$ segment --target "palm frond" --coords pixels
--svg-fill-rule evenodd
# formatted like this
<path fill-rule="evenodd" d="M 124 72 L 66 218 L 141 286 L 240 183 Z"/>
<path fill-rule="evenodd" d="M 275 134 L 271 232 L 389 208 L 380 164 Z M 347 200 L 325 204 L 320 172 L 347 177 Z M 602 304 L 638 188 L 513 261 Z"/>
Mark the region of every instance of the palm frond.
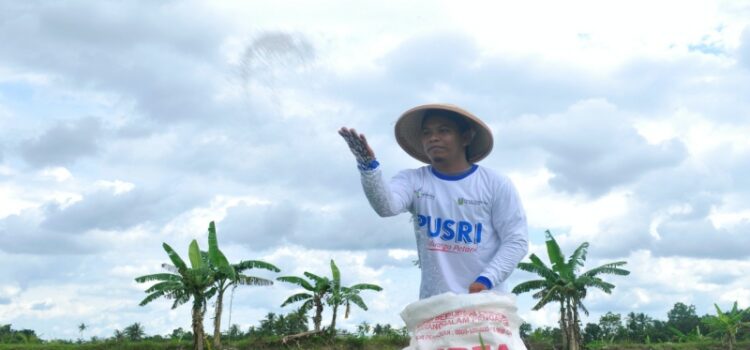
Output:
<path fill-rule="evenodd" d="M 550 291 L 547 289 L 542 289 L 537 292 L 533 294 L 532 293 L 532 298 L 535 299 L 541 299 Z"/>
<path fill-rule="evenodd" d="M 268 286 L 273 285 L 273 281 L 271 280 L 253 276 L 239 275 L 236 280 L 239 284 L 243 285 L 252 286 Z"/>
<path fill-rule="evenodd" d="M 246 260 L 234 265 L 233 266 L 237 272 L 242 272 L 246 270 L 256 268 L 268 270 L 274 272 L 280 272 L 281 270 L 273 264 L 258 260 Z"/>
<path fill-rule="evenodd" d="M 214 287 L 207 290 L 204 295 L 205 295 L 205 299 L 208 300 L 212 298 L 218 292 L 218 288 L 216 287 Z"/>
<path fill-rule="evenodd" d="M 209 225 L 208 231 L 209 231 L 208 237 L 208 241 L 209 247 L 208 254 L 209 262 L 219 271 L 226 275 L 229 279 L 234 280 L 235 278 L 235 272 L 234 268 L 230 265 L 226 257 L 223 253 L 219 248 L 215 225 L 212 220 Z"/>
<path fill-rule="evenodd" d="M 714 304 L 715 308 L 718 316 L 719 316 L 719 318 L 723 316 L 724 314 L 720 308 L 715 302 Z M 735 306 L 736 308 L 736 303 Z"/>
<path fill-rule="evenodd" d="M 587 251 L 589 244 L 588 242 L 584 242 L 578 247 L 570 257 L 567 264 L 570 269 L 575 270 L 579 266 L 583 266 L 586 259 Z"/>
<path fill-rule="evenodd" d="M 608 263 L 592 269 L 580 275 L 583 276 L 595 276 L 599 274 L 629 275 L 627 274 L 631 273 L 627 270 L 618 267 L 628 264 L 624 261 L 617 261 L 619 262 Z"/>
<path fill-rule="evenodd" d="M 330 266 L 331 266 L 332 276 L 332 280 L 334 289 L 337 289 L 341 282 L 341 274 L 339 269 L 336 265 L 333 259 L 331 259 Z"/>
<path fill-rule="evenodd" d="M 309 291 L 314 291 L 314 287 L 306 280 L 300 277 L 294 276 L 280 276 L 282 277 L 277 277 L 276 280 L 289 283 L 296 284 Z"/>
<path fill-rule="evenodd" d="M 582 302 L 581 300 L 576 300 L 577 307 L 584 312 L 584 313 L 587 317 L 589 314 L 589 312 Z"/>
<path fill-rule="evenodd" d="M 529 257 L 532 263 L 522 262 L 518 264 L 518 268 L 524 271 L 535 273 L 548 280 L 553 281 L 558 279 L 559 275 L 554 271 L 547 266 L 539 257 L 532 253 Z"/>
<path fill-rule="evenodd" d="M 298 293 L 291 296 L 284 301 L 281 305 L 281 307 L 283 307 L 289 304 L 295 303 L 302 300 L 309 300 L 313 298 L 312 294 L 306 293 Z"/>
<path fill-rule="evenodd" d="M 348 287 L 348 289 L 355 290 L 368 290 L 381 291 L 384 289 L 383 288 L 377 285 L 373 284 L 361 283 L 363 284 L 356 284 L 352 286 Z"/>
<path fill-rule="evenodd" d="M 590 280 L 585 281 L 585 286 L 589 287 L 593 287 L 601 290 L 607 293 L 607 294 L 611 294 L 612 289 L 614 289 L 616 285 L 606 282 L 599 278 L 593 278 L 586 276 L 588 277 L 583 277 L 588 279 Z"/>
<path fill-rule="evenodd" d="M 204 266 L 203 259 L 201 258 L 200 251 L 197 241 L 194 239 L 190 242 L 188 254 L 192 269 L 198 269 Z"/>
<path fill-rule="evenodd" d="M 297 312 L 302 314 L 305 315 L 314 307 L 314 302 L 313 298 L 309 298 L 311 299 L 306 300 L 299 308 Z"/>
<path fill-rule="evenodd" d="M 187 269 L 187 266 L 180 256 L 167 244 L 163 242 L 163 248 L 167 253 L 170 259 L 179 272 Z"/>
<path fill-rule="evenodd" d="M 537 311 L 540 310 L 545 306 L 551 302 L 559 301 L 554 299 L 548 298 L 542 298 L 539 302 L 532 307 L 532 311 L 533 310 Z"/>
<path fill-rule="evenodd" d="M 172 310 L 190 301 L 191 297 L 192 296 L 188 293 L 178 293 L 180 294 L 176 294 L 174 298 L 174 302 L 172 306 Z"/>
<path fill-rule="evenodd" d="M 366 311 L 368 310 L 367 305 L 366 305 L 361 297 L 361 296 L 354 294 L 356 295 L 351 295 L 348 297 L 348 301 L 358 306 L 362 309 Z"/>
<path fill-rule="evenodd" d="M 173 265 L 167 264 L 168 263 L 164 263 L 160 266 L 165 270 L 175 274 L 179 274 L 180 272 L 178 268 Z"/>
<path fill-rule="evenodd" d="M 165 292 L 163 291 L 156 291 L 146 296 L 139 304 L 139 306 L 143 306 L 160 297 L 164 296 Z"/>
<path fill-rule="evenodd" d="M 555 301 L 559 301 L 558 294 L 560 290 L 560 286 L 556 285 L 555 285 L 544 293 L 543 292 L 543 297 L 541 299 L 532 309 L 534 310 L 538 310 L 545 305 L 550 302 Z"/>
<path fill-rule="evenodd" d="M 178 289 L 182 287 L 183 286 L 181 282 L 175 281 L 166 281 L 164 282 L 160 282 L 153 285 L 149 288 L 145 290 L 146 293 L 150 293 L 161 290 L 166 291 L 168 291 Z"/>
<path fill-rule="evenodd" d="M 533 280 L 529 281 L 523 282 L 514 287 L 511 292 L 515 294 L 520 294 L 528 292 L 533 290 L 540 289 L 547 287 L 551 283 L 546 280 Z"/>
<path fill-rule="evenodd" d="M 135 281 L 139 283 L 143 283 L 153 281 L 171 281 L 178 280 L 181 278 L 178 276 L 173 274 L 163 273 L 156 273 L 158 274 L 153 274 L 141 276 L 135 278 Z"/>
<path fill-rule="evenodd" d="M 326 281 L 328 279 L 306 271 L 303 274 L 310 279 L 316 283 L 314 284 L 318 284 Z"/>
<path fill-rule="evenodd" d="M 549 259 L 551 264 L 554 271 L 559 271 L 565 263 L 563 254 L 558 244 L 554 238 L 549 230 L 544 233 L 546 233 L 546 246 Z"/>

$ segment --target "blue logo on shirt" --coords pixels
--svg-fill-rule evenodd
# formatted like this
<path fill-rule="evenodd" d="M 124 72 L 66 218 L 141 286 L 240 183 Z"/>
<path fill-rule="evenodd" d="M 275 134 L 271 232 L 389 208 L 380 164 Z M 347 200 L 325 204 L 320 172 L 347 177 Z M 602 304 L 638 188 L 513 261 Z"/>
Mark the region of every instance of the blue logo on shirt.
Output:
<path fill-rule="evenodd" d="M 445 241 L 454 241 L 458 243 L 464 243 L 468 244 L 472 243 L 477 244 L 481 243 L 482 223 L 473 224 L 467 221 L 458 221 L 436 217 L 434 219 L 430 216 L 426 216 L 419 214 L 417 216 L 419 228 L 426 226 L 426 232 L 430 238 L 439 238 Z"/>

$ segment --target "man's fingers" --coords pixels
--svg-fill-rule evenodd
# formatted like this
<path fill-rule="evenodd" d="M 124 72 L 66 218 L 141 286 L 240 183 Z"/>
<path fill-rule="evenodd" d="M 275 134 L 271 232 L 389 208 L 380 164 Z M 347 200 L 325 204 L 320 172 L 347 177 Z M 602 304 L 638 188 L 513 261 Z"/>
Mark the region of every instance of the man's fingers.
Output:
<path fill-rule="evenodd" d="M 372 149 L 369 145 L 364 134 L 360 134 L 360 139 L 366 150 L 369 156 L 374 158 L 374 153 Z"/>
<path fill-rule="evenodd" d="M 349 147 L 352 152 L 356 157 L 358 161 L 362 162 L 366 162 L 370 160 L 374 159 L 374 153 L 371 148 L 368 144 L 365 135 L 357 133 L 356 129 L 352 128 L 342 127 L 338 132 L 344 139 L 347 143 Z"/>

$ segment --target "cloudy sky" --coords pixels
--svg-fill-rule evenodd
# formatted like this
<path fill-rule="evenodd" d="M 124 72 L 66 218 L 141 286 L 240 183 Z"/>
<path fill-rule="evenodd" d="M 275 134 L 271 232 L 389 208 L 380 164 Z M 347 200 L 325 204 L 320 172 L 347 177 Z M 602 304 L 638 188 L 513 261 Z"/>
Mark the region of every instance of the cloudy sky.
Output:
<path fill-rule="evenodd" d="M 151 334 L 165 334 L 178 327 L 190 328 L 189 305 L 173 310 L 165 299 L 140 307 L 145 287 L 134 282 L 134 277 L 161 271 L 160 264 L 169 260 L 160 245 L 165 241 L 184 256 L 193 237 L 205 247 L 208 222 L 217 222 L 220 244 L 230 260 L 263 259 L 282 268 L 280 275 L 259 271 L 258 276 L 300 275 L 307 270 L 325 276 L 331 258 L 340 266 L 345 284 L 368 282 L 384 286 L 383 293 L 363 293 L 371 311 L 356 310 L 341 326 L 350 329 L 362 321 L 403 325 L 398 312 L 418 297 L 419 275 L 408 214 L 387 219 L 377 218 L 362 194 L 353 158 L 335 130 L 346 124 L 367 134 L 387 176 L 421 165 L 398 149 L 391 130 L 399 113 L 419 104 L 442 101 L 457 104 L 482 117 L 494 129 L 495 150 L 482 164 L 514 179 L 529 215 L 531 251 L 544 256 L 544 231 L 550 229 L 568 254 L 585 240 L 591 244 L 587 267 L 625 259 L 632 275 L 608 279 L 618 286 L 612 295 L 593 293 L 585 300 L 591 314 L 584 322 L 596 322 L 604 312 L 644 312 L 661 320 L 676 301 L 695 305 L 699 314 L 712 313 L 712 303 L 750 307 L 750 100 L 750 3 L 746 1 L 526 1 L 522 2 L 412 1 L 148 1 L 4 1 L 0 2 L 0 324 L 33 329 L 44 338 L 78 338 L 78 323 L 90 326 L 83 336 L 105 337 L 137 321 Z M 239 288 L 234 295 L 232 321 L 246 330 L 269 312 L 287 313 L 278 305 L 298 289 L 279 283 L 268 288 Z M 529 294 L 518 297 L 520 315 L 535 326 L 555 324 L 555 308 L 534 312 Z M 520 271 L 511 277 L 510 286 L 533 277 Z"/>

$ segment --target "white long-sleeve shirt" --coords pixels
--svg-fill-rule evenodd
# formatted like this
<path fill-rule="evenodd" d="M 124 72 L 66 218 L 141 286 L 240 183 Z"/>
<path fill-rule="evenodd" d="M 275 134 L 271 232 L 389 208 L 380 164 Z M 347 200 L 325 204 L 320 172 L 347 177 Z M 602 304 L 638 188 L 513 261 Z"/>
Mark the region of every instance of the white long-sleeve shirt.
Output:
<path fill-rule="evenodd" d="M 393 216 L 407 211 L 412 213 L 422 275 L 420 293 L 421 299 L 446 292 L 467 293 L 470 284 L 481 276 L 490 280 L 494 290 L 506 291 L 505 281 L 528 251 L 528 237 L 526 216 L 517 192 L 510 179 L 474 164 L 467 173 L 457 176 L 449 176 L 439 173 L 429 166 L 401 171 L 387 183 L 383 180 L 381 169 L 361 170 L 361 178 L 364 191 L 373 209 L 382 217 Z"/>

